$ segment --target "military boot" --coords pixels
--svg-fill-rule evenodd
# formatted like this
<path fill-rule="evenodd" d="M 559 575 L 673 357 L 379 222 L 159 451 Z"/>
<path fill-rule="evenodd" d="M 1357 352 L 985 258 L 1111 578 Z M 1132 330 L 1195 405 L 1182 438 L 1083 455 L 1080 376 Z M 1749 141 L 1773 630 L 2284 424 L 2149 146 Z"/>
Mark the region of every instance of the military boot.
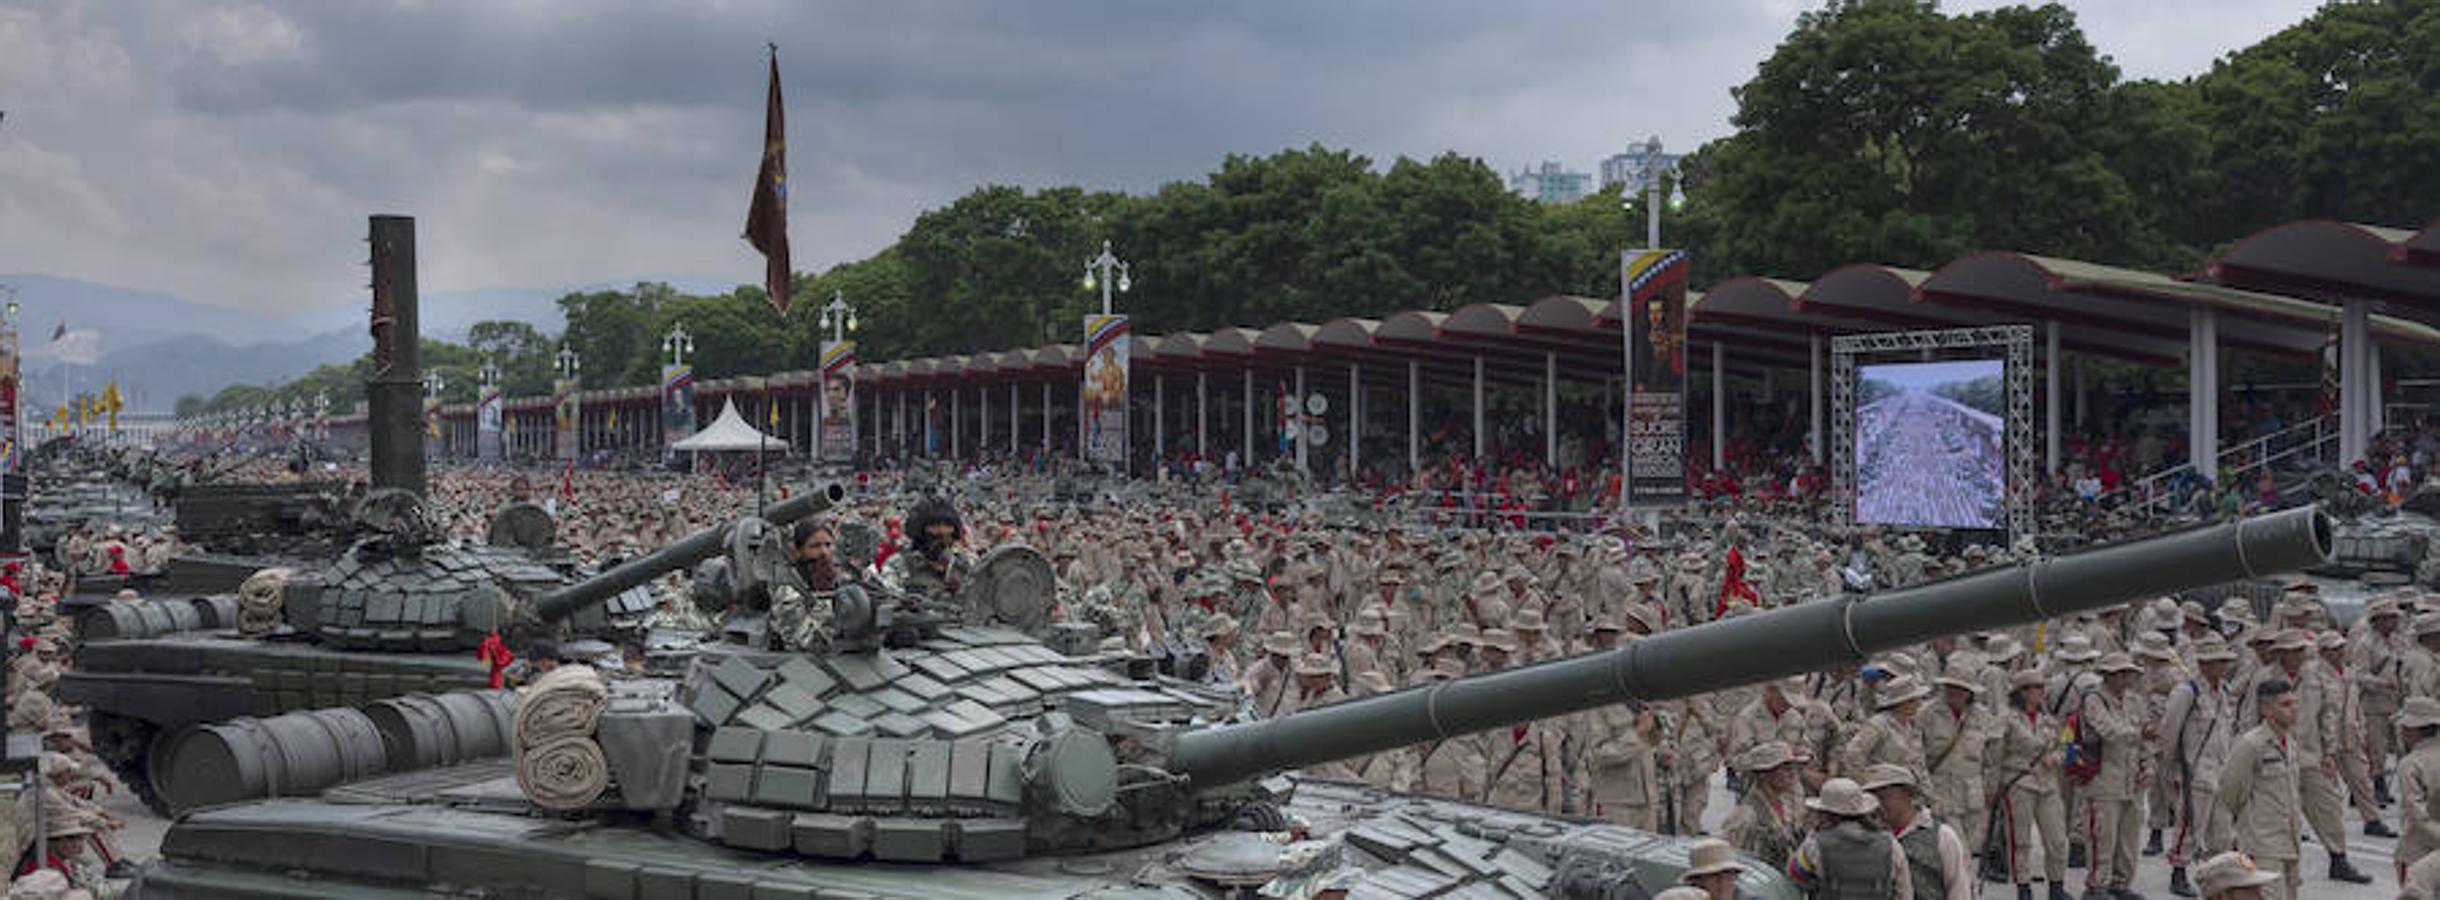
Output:
<path fill-rule="evenodd" d="M 2017 900 L 2035 900 L 2032 884 L 2021 883 L 2016 885 L 2016 892 Z"/>
<path fill-rule="evenodd" d="M 2364 822 L 2363 833 L 2368 836 L 2392 838 L 2399 837 L 2398 833 L 2384 822 L 2377 819 L 2371 819 Z"/>
<path fill-rule="evenodd" d="M 2187 869 L 2182 866 L 2172 867 L 2169 890 L 2174 896 L 2191 898 L 2198 896 L 2198 892 L 2188 878 Z"/>
<path fill-rule="evenodd" d="M 2375 774 L 2372 778 L 2375 797 L 2377 804 L 2384 807 L 2393 805 L 2395 799 L 2390 790 L 2389 777 L 2385 774 Z"/>
<path fill-rule="evenodd" d="M 2330 854 L 2330 866 L 2329 877 L 2333 880 L 2356 884 L 2369 884 L 2373 878 L 2354 867 L 2343 852 L 2333 850 Z"/>
<path fill-rule="evenodd" d="M 2085 845 L 2081 843 L 2070 843 L 2066 865 L 2070 868 L 2086 868 L 2088 863 L 2087 853 Z"/>
<path fill-rule="evenodd" d="M 2048 886 L 2047 900 L 2074 900 L 2063 883 L 2056 882 L 2050 882 Z"/>
<path fill-rule="evenodd" d="M 2141 855 L 2145 857 L 2155 857 L 2163 854 L 2163 837 L 2162 830 L 2156 828 L 2149 831 L 2148 839 L 2141 851 Z"/>

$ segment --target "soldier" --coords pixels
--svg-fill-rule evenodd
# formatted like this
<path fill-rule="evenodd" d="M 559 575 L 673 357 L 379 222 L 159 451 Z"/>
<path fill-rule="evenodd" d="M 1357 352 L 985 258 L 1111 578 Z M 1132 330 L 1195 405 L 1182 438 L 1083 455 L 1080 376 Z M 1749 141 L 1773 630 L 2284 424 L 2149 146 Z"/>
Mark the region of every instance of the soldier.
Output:
<path fill-rule="evenodd" d="M 2068 900 L 2064 882 L 2068 844 L 2060 785 L 2060 769 L 2064 755 L 2057 719 L 2050 714 L 2044 697 L 2046 680 L 2039 672 L 2023 671 L 2012 677 L 2000 744 L 2001 766 L 1996 794 L 2001 798 L 2001 820 L 2006 826 L 2009 880 L 2015 884 L 2019 900 L 2033 900 L 2029 855 L 2038 836 L 2049 900 Z"/>
<path fill-rule="evenodd" d="M 1484 795 L 1485 764 L 1481 757 L 1478 741 L 1461 738 L 1448 738 L 1412 748 L 1404 752 L 1397 781 L 1401 790 L 1444 796 L 1466 801 L 1479 802 Z M 1413 684 L 1419 685 L 1449 680 L 1452 676 L 1442 668 L 1424 667 L 1415 674 Z"/>
<path fill-rule="evenodd" d="M 1660 782 L 1659 759 L 1664 741 L 1660 716 L 1639 702 L 1607 706 L 1593 712 L 1592 738 L 1586 750 L 1593 804 L 1592 813 L 1608 821 L 1640 830 L 1658 832 L 1660 827 L 1663 786 Z"/>
<path fill-rule="evenodd" d="M 1336 685 L 1338 663 L 1325 652 L 1308 652 L 1299 656 L 1292 669 L 1295 685 L 1275 714 L 1282 715 L 1301 710 L 1342 702 L 1347 697 Z M 1353 779 L 1353 774 L 1342 765 L 1335 764 L 1317 769 L 1315 773 L 1330 777 Z"/>
<path fill-rule="evenodd" d="M 2364 822 L 2363 832 L 2368 836 L 2393 838 L 2399 836 L 2381 820 L 2370 776 L 2369 739 L 2364 733 L 2367 725 L 2361 681 L 2351 672 L 2347 661 L 2348 639 L 2334 631 L 2324 631 L 2315 638 L 2325 675 L 2325 719 L 2331 729 L 2325 742 L 2349 798 Z"/>
<path fill-rule="evenodd" d="M 1796 757 L 1788 744 L 1772 738 L 1756 744 L 1739 757 L 1735 764 L 1743 774 L 1748 788 L 1722 825 L 1721 836 L 1738 848 L 1781 870 L 1806 833 L 1800 811 L 1803 798 Z"/>
<path fill-rule="evenodd" d="M 2354 868 L 2345 853 L 2342 807 L 2337 792 L 2337 761 L 2334 742 L 2338 737 L 2338 704 L 2328 688 L 2334 678 L 2317 664 L 2307 665 L 2314 640 L 2301 628 L 2278 631 L 2270 644 L 2270 663 L 2258 676 L 2258 684 L 2276 681 L 2290 685 L 2289 700 L 2297 713 L 2286 737 L 2291 741 L 2302 811 L 2320 843 L 2330 850 L 2330 879 L 2353 883 L 2369 883 L 2369 877 Z M 2250 721 L 2260 722 L 2263 711 L 2257 707 Z M 2257 691 L 2257 701 L 2268 696 Z"/>
<path fill-rule="evenodd" d="M 1558 771 L 1557 754 L 1561 733 L 1553 722 L 1532 722 L 1508 728 L 1494 729 L 1475 736 L 1482 743 L 1481 756 L 1486 766 L 1487 803 L 1505 808 L 1532 811 L 1549 811 L 1556 808 Z M 1516 643 L 1506 630 L 1497 628 L 1485 631 L 1481 648 L 1482 671 L 1491 672 L 1512 667 Z"/>
<path fill-rule="evenodd" d="M 2281 890 L 2272 895 L 2278 900 L 2296 900 L 2301 884 L 2299 833 L 2302 812 L 2298 794 L 2301 747 L 2291 745 L 2299 717 L 2295 687 L 2283 679 L 2269 678 L 2253 686 L 2260 723 L 2243 734 L 2234 745 L 2221 779 L 2220 797 L 2232 814 L 2237 849 L 2280 876 Z"/>
<path fill-rule="evenodd" d="M 2192 648 L 2197 675 L 2174 685 L 2160 721 L 2164 769 L 2173 788 L 2177 825 L 2176 838 L 2165 847 L 2171 867 L 2171 892 L 2181 897 L 2195 896 L 2186 869 L 2191 858 L 2227 849 L 2231 825 L 2228 814 L 2218 799 L 2218 782 L 2234 738 L 2233 710 L 2236 704 L 2226 685 L 2236 653 L 2218 638 L 2204 638 Z"/>
<path fill-rule="evenodd" d="M 1204 640 L 1208 666 L 1204 682 L 1208 684 L 1229 685 L 1237 684 L 1240 680 L 1242 668 L 1234 646 L 1241 629 L 1236 620 L 1225 611 L 1213 614 L 1203 625 L 1199 636 Z"/>
<path fill-rule="evenodd" d="M 1978 700 L 1983 690 L 1979 682 L 1954 675 L 1942 675 L 1936 681 L 1941 690 L 1941 702 L 1919 712 L 1914 722 L 1922 735 L 1931 781 L 1931 802 L 1961 834 L 1969 847 L 1984 847 L 1988 814 L 1984 775 L 1990 752 L 1999 741 L 1996 717 Z"/>
<path fill-rule="evenodd" d="M 1820 796 L 1805 802 L 1817 815 L 1818 826 L 1803 840 L 1785 869 L 1790 878 L 1817 900 L 1913 900 L 1915 894 L 1906 856 L 1896 840 L 1872 821 L 1879 810 L 1879 803 L 1850 778 L 1833 778 L 1826 782 Z"/>
<path fill-rule="evenodd" d="M 893 554 L 880 574 L 885 585 L 901 592 L 926 595 L 955 593 L 974 564 L 974 558 L 960 546 L 965 539 L 966 532 L 956 509 L 945 498 L 933 497 L 918 503 L 909 514 L 908 530 L 914 535 L 911 551 Z"/>
<path fill-rule="evenodd" d="M 2395 597 L 2386 594 L 2369 601 L 2364 619 L 2353 626 L 2348 637 L 2345 669 L 2361 694 L 2368 767 L 2376 801 L 2385 804 L 2392 800 L 2387 772 L 2389 761 L 2396 750 L 2391 720 L 2403 701 L 2401 670 L 2404 657 L 2410 646 L 2400 628 L 2403 618 Z"/>
<path fill-rule="evenodd" d="M 1247 669 L 1242 686 L 1245 693 L 1255 704 L 1255 708 L 1266 717 L 1273 716 L 1287 700 L 1291 686 L 1293 662 L 1306 652 L 1293 633 L 1283 630 L 1270 632 L 1262 642 L 1264 656 Z"/>
<path fill-rule="evenodd" d="M 1919 788 L 1909 771 L 1899 766 L 1878 763 L 1869 770 L 1860 786 L 1878 801 L 1881 821 L 1890 831 L 1905 855 L 1914 897 L 1944 900 L 1971 900 L 1975 888 L 1965 843 L 1956 830 L 1946 822 L 1937 821 L 1929 810 L 1921 808 Z"/>
<path fill-rule="evenodd" d="M 2163 832 L 2176 824 L 2172 778 L 2161 763 L 2162 756 L 2157 721 L 2174 686 L 2190 677 L 2191 670 L 2172 645 L 2165 628 L 2176 624 L 2177 612 L 2173 602 L 2166 609 L 2155 609 L 2155 619 L 2164 629 L 2146 629 L 2137 635 L 2132 657 L 2143 669 L 2134 695 L 2143 706 L 2137 721 L 2146 723 L 2144 743 L 2140 756 L 2139 788 L 2144 794 L 2149 829 L 2142 855 L 2150 858 L 2164 853 Z"/>
<path fill-rule="evenodd" d="M 1923 740 L 1914 720 L 1930 689 L 1908 676 L 1899 676 L 1882 685 L 1876 692 L 1875 713 L 1841 744 L 1834 769 L 1838 774 L 1854 778 L 1875 762 L 1898 764 L 1918 775 L 1918 783 L 1929 779 L 1921 776 L 1927 769 Z"/>
<path fill-rule="evenodd" d="M 2396 797 L 2403 831 L 2393 853 L 2404 882 L 2404 871 L 2440 847 L 2440 738 L 2440 698 L 2416 696 L 2405 699 L 2394 720 L 2407 739 L 2408 751 L 2398 765 Z"/>
<path fill-rule="evenodd" d="M 2087 879 L 2087 895 L 2117 896 L 2127 893 L 2135 872 L 2139 839 L 2144 823 L 2139 806 L 2142 789 L 2139 780 L 2144 727 L 2142 701 L 2133 686 L 2143 669 L 2126 654 L 2113 652 L 2104 657 L 2099 667 L 2103 677 L 2103 688 L 2088 697 L 2082 709 L 2082 738 L 2100 741 L 2098 769 L 2081 793 L 2090 804 L 2092 823 L 2090 866 Z"/>
<path fill-rule="evenodd" d="M 2403 654 L 2400 666 L 2403 695 L 2440 697 L 2440 610 L 2417 613 L 2411 620 L 2411 628 L 2414 645 Z"/>
<path fill-rule="evenodd" d="M 1827 759 L 1833 745 L 1834 725 L 1829 711 L 1803 694 L 1804 680 L 1801 675 L 1764 683 L 1755 699 L 1747 703 L 1731 720 L 1729 747 L 1739 754 L 1751 752 L 1756 746 L 1773 741 L 1784 742 L 1792 754 L 1800 749 L 1818 759 Z M 1815 767 L 1800 767 L 1798 775 L 1807 789 L 1815 789 L 1828 775 Z"/>

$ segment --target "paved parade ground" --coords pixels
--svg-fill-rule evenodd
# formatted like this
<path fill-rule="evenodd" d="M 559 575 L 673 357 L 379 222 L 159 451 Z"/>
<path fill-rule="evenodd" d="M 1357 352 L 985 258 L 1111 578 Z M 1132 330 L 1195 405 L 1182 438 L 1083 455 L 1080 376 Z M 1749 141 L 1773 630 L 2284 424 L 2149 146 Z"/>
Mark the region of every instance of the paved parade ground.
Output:
<path fill-rule="evenodd" d="M 2391 854 L 2395 840 L 2361 836 L 2359 823 L 2353 823 L 2349 852 L 2358 867 L 2375 877 L 2370 885 L 2351 885 L 2328 880 L 2325 876 L 2325 854 L 2306 837 L 2306 878 L 2303 897 L 2309 900 L 2390 900 L 2398 895 Z M 142 861 L 156 858 L 169 822 L 123 793 L 110 799 L 105 805 L 129 824 L 116 836 L 128 857 Z M 2134 889 L 2150 898 L 2170 898 L 2166 861 L 2156 857 L 2140 859 Z M 1715 775 L 1709 825 L 1716 829 L 1735 803 L 1721 780 Z M 2014 895 L 2005 885 L 1982 882 L 1980 896 L 2003 900 Z M 2073 891 L 2081 896 L 2083 869 L 2070 869 L 2069 874 Z"/>

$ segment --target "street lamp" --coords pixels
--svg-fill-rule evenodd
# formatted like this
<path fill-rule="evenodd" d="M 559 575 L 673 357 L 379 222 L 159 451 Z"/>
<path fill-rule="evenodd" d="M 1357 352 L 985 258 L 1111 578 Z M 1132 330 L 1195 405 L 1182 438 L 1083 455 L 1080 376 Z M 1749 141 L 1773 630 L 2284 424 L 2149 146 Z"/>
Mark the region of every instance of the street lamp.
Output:
<path fill-rule="evenodd" d="M 1083 282 L 1086 290 L 1093 290 L 1098 284 L 1101 294 L 1101 313 L 1107 316 L 1111 311 L 1113 273 L 1115 269 L 1115 285 L 1118 292 L 1123 293 L 1131 290 L 1130 265 L 1114 255 L 1110 241 L 1104 239 L 1098 256 L 1085 260 Z"/>
<path fill-rule="evenodd" d="M 580 361 L 571 347 L 563 346 L 555 358 L 562 379 L 571 380 L 576 378 L 580 369 Z"/>
<path fill-rule="evenodd" d="M 685 356 L 694 352 L 695 346 L 690 335 L 686 331 L 681 323 L 673 323 L 673 327 L 665 336 L 663 342 L 664 351 L 670 355 L 672 367 L 684 365 Z"/>
<path fill-rule="evenodd" d="M 428 374 L 426 378 L 427 400 L 438 400 L 445 389 L 445 378 L 440 372 L 435 371 Z"/>
<path fill-rule="evenodd" d="M 1646 249 L 1659 249 L 1660 208 L 1662 185 L 1662 179 L 1671 169 L 1664 159 L 1661 140 L 1655 135 L 1648 138 L 1644 146 L 1644 153 L 1640 174 L 1645 186 L 1647 209 L 1647 236 Z"/>
<path fill-rule="evenodd" d="M 834 289 L 834 296 L 832 300 L 820 308 L 820 326 L 831 330 L 833 343 L 843 342 L 845 332 L 858 329 L 857 311 L 843 300 L 843 291 Z"/>
<path fill-rule="evenodd" d="M 480 368 L 479 375 L 482 385 L 490 386 L 497 385 L 500 380 L 500 370 L 495 361 L 486 360 Z"/>

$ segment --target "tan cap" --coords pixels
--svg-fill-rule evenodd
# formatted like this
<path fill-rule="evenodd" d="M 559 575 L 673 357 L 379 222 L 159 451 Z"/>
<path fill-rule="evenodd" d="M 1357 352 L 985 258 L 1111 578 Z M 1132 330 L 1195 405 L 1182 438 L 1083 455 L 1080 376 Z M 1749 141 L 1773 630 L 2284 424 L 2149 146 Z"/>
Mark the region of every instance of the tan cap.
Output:
<path fill-rule="evenodd" d="M 2233 662 L 2238 658 L 2235 649 L 2224 641 L 2216 638 L 2206 638 L 2196 644 L 2195 657 L 2198 662 L 2211 662 L 2218 661 Z"/>
<path fill-rule="evenodd" d="M 1727 842 L 1717 839 L 1703 839 L 1689 846 L 1687 851 L 1688 867 L 1681 877 L 1681 882 L 1706 875 L 1746 871 L 1746 867 L 1737 861 L 1735 849 Z"/>
<path fill-rule="evenodd" d="M 2279 881 L 2281 876 L 2276 873 L 2261 871 L 2250 857 L 2239 851 L 2227 851 L 2206 860 L 2194 868 L 2194 882 L 2200 893 L 2209 898 L 2233 889 L 2265 886 Z"/>
<path fill-rule="evenodd" d="M 2032 687 L 2044 686 L 2046 683 L 2041 673 L 2030 670 L 2015 672 L 2009 679 L 2009 686 L 2011 691 Z"/>
<path fill-rule="evenodd" d="M 2417 637 L 2429 634 L 2440 633 L 2440 610 L 2417 613 L 2412 620 L 2412 630 Z"/>
<path fill-rule="evenodd" d="M 1299 658 L 1294 667 L 1294 673 L 1298 676 L 1333 676 L 1337 674 L 1337 667 L 1329 655 L 1321 652 L 1310 652 Z"/>
<path fill-rule="evenodd" d="M 2322 651 L 2343 649 L 2349 644 L 2345 636 L 2334 630 L 2321 632 L 2315 639 L 2315 646 Z"/>
<path fill-rule="evenodd" d="M 2069 635 L 2060 639 L 2053 655 L 2060 661 L 2075 664 L 2090 663 L 2100 658 L 2100 653 L 2092 645 L 2090 640 L 2081 635 Z"/>
<path fill-rule="evenodd" d="M 1930 688 L 1908 676 L 1897 676 L 1884 683 L 1875 694 L 1877 709 L 1887 709 L 1898 706 L 1909 701 L 1921 699 L 1929 694 Z"/>
<path fill-rule="evenodd" d="M 1517 652 L 1518 644 L 1512 633 L 1502 628 L 1489 628 L 1482 632 L 1480 646 L 1512 654 Z"/>
<path fill-rule="evenodd" d="M 1235 634 L 1240 630 L 1238 624 L 1233 617 L 1226 613 L 1218 613 L 1206 622 L 1201 631 L 1202 637 L 1211 638 Z"/>
<path fill-rule="evenodd" d="M 1794 752 L 1786 742 L 1778 740 L 1767 740 L 1750 747 L 1735 760 L 1736 768 L 1749 773 L 1761 773 L 1795 762 Z"/>
<path fill-rule="evenodd" d="M 1846 778 L 1830 778 L 1823 783 L 1818 796 L 1806 800 L 1804 805 L 1813 810 L 1839 816 L 1858 817 L 1874 814 L 1879 808 L 1877 801 L 1863 790 L 1857 782 Z"/>
<path fill-rule="evenodd" d="M 1902 786 L 1912 789 L 1918 786 L 1913 772 L 1906 767 L 1887 763 L 1869 765 L 1862 774 L 1860 786 L 1863 791 L 1877 791 L 1885 788 Z"/>
<path fill-rule="evenodd" d="M 2301 629 L 2287 629 L 2278 632 L 2271 642 L 2271 650 L 2276 651 L 2308 650 L 2312 647 L 2313 641 L 2309 633 Z"/>
<path fill-rule="evenodd" d="M 1267 634 L 1262 641 L 1262 647 L 1267 653 L 1283 656 L 1296 656 L 1304 647 L 1292 632 L 1284 631 L 1274 631 Z"/>
<path fill-rule="evenodd" d="M 2417 695 L 2405 698 L 2394 720 L 2396 727 L 2407 729 L 2440 726 L 2440 698 Z"/>
<path fill-rule="evenodd" d="M 2098 670 L 2105 673 L 2142 672 L 2142 666 L 2134 661 L 2128 654 L 2120 653 L 2111 653 L 2104 656 L 2098 666 Z"/>
<path fill-rule="evenodd" d="M 1953 675 L 1942 675 L 1935 679 L 1935 683 L 1944 687 L 1953 687 L 1963 689 L 1974 695 L 1978 696 L 1983 693 L 1984 687 L 1974 680 Z"/>
<path fill-rule="evenodd" d="M 1540 610 L 1528 607 L 1517 611 L 1511 618 L 1510 629 L 1517 633 L 1532 632 L 1538 633 L 1547 631 L 1547 626 L 1543 615 Z"/>

